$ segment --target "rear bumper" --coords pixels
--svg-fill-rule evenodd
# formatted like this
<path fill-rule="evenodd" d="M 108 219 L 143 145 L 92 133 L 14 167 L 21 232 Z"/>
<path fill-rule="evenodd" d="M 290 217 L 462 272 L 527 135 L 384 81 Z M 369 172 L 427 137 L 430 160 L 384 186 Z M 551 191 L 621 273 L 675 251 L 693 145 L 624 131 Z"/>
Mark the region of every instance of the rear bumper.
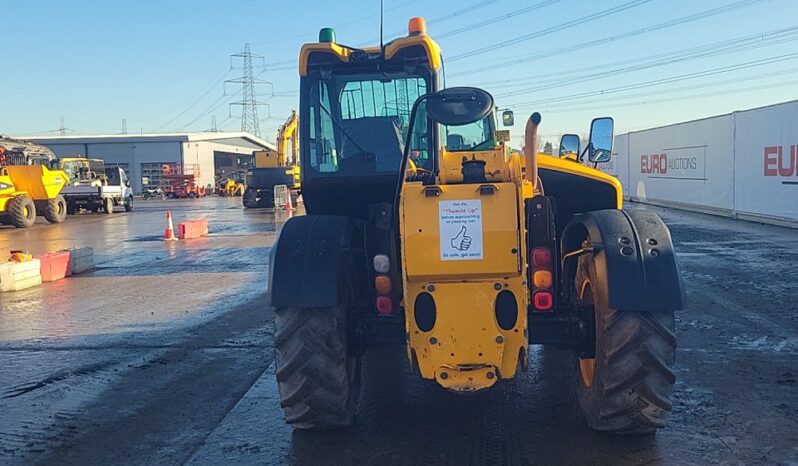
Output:
<path fill-rule="evenodd" d="M 435 380 L 443 387 L 457 392 L 470 392 L 492 387 L 498 379 L 514 378 L 519 362 L 526 367 L 527 347 L 527 315 L 523 296 L 524 288 L 520 278 L 450 283 L 429 283 L 422 287 L 411 284 L 409 288 L 419 290 L 406 301 L 406 323 L 409 337 L 408 356 L 423 378 Z M 515 320 L 511 326 L 501 327 L 497 320 L 496 308 L 498 294 L 510 292 L 516 296 L 517 312 Z M 424 312 L 417 297 L 423 293 L 431 295 L 435 305 L 435 315 L 433 327 L 423 330 Z"/>

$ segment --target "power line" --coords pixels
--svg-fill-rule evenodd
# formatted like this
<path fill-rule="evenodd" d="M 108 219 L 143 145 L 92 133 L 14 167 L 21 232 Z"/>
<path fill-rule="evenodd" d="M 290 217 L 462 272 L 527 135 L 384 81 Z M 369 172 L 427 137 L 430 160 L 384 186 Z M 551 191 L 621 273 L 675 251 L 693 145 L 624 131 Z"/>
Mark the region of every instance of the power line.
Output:
<path fill-rule="evenodd" d="M 427 20 L 426 23 L 430 25 L 445 21 L 464 14 L 469 13 L 486 6 L 497 2 L 499 0 L 483 0 L 466 6 L 458 10 Z M 296 68 L 297 64 L 297 59 L 290 59 L 277 62 L 272 62 L 265 68 L 270 71 L 278 71 Z M 399 30 L 386 35 L 389 37 L 401 36 L 406 34 L 406 30 Z M 367 46 L 376 43 L 379 39 L 375 39 L 370 41 L 357 43 L 355 46 Z M 314 34 L 304 34 L 299 37 L 311 36 Z M 562 0 L 548 0 L 552 3 L 557 2 Z M 436 38 L 441 37 L 436 34 Z"/>
<path fill-rule="evenodd" d="M 217 76 L 209 87 L 204 92 L 179 114 L 160 126 L 150 131 L 152 133 L 157 132 L 173 123 L 184 115 L 205 98 L 218 84 L 222 82 L 227 75 L 232 70 L 228 69 L 221 74 Z M 179 108 L 183 105 L 181 105 L 175 108 Z M 167 114 L 172 112 L 170 110 Z M 200 89 L 206 89 L 204 87 Z"/>
<path fill-rule="evenodd" d="M 455 61 L 489 52 L 497 49 L 514 45 L 539 37 L 568 29 L 608 16 L 651 2 L 652 0 L 632 0 L 632 1 L 579 18 L 569 21 L 538 31 L 520 36 L 510 40 L 471 50 L 451 57 L 448 61 Z"/>
<path fill-rule="evenodd" d="M 215 111 L 223 105 L 228 104 L 229 99 L 235 96 L 242 92 L 242 90 L 238 90 L 238 91 L 230 95 L 224 93 L 221 95 L 203 111 L 193 119 L 178 129 L 182 131 L 189 127 L 212 112 Z"/>
<path fill-rule="evenodd" d="M 515 108 L 520 107 L 535 106 L 550 103 L 568 101 L 582 98 L 609 94 L 631 90 L 662 85 L 692 79 L 741 70 L 759 66 L 783 62 L 798 58 L 798 52 L 786 54 L 717 68 L 647 81 L 639 83 L 593 91 L 584 92 L 562 96 L 543 99 L 519 103 L 512 105 L 507 105 Z"/>
<path fill-rule="evenodd" d="M 690 85 L 666 89 L 619 96 L 610 96 L 603 98 L 593 99 L 576 102 L 579 104 L 585 105 L 604 104 L 609 105 L 625 99 L 638 98 L 643 98 L 653 96 L 661 96 L 665 94 L 670 94 L 701 89 L 714 88 L 749 81 L 757 81 L 786 75 L 790 75 L 798 72 L 798 68 L 792 68 L 775 72 L 767 73 L 759 73 L 751 75 Z M 574 102 L 566 102 L 556 103 L 546 106 L 547 109 L 573 108 Z"/>
<path fill-rule="evenodd" d="M 798 26 L 794 26 L 726 40 L 668 52 L 592 66 L 593 70 L 625 65 L 631 65 L 659 59 L 676 59 L 682 57 L 686 59 L 694 57 L 698 52 L 706 52 L 701 58 L 714 56 L 726 53 L 753 49 L 762 46 L 769 46 L 791 41 L 796 39 L 795 35 L 798 31 Z M 562 76 L 569 76 L 585 69 L 581 67 L 577 69 L 540 74 L 524 78 L 520 77 L 489 81 L 479 81 L 479 85 L 494 88 L 513 87 L 535 81 L 539 83 L 554 82 L 562 82 Z"/>
<path fill-rule="evenodd" d="M 458 10 L 436 17 L 426 20 L 427 25 L 435 24 L 446 21 L 461 15 L 471 13 L 478 9 L 497 2 L 499 0 L 482 0 L 466 6 Z M 388 35 L 389 37 L 402 36 L 408 32 L 405 29 L 395 31 Z M 376 40 L 372 40 L 368 42 L 363 42 L 355 45 L 362 46 L 368 46 L 378 41 Z M 437 34 L 435 37 L 439 37 Z"/>
<path fill-rule="evenodd" d="M 760 90 L 767 90 L 781 87 L 798 86 L 798 80 L 790 80 L 781 82 L 742 88 L 704 93 L 675 97 L 634 102 L 630 102 L 613 104 L 605 104 L 598 106 L 576 108 L 558 109 L 550 110 L 545 113 L 568 113 L 580 111 L 597 110 L 611 108 L 634 107 L 632 106 L 648 105 L 686 100 L 724 95 L 729 95 Z"/>
<path fill-rule="evenodd" d="M 263 41 L 251 42 L 255 45 L 276 43 L 309 37 L 314 37 L 316 33 L 308 32 L 282 38 Z M 362 22 L 380 16 L 380 14 L 376 13 L 343 23 L 332 26 L 334 28 L 339 28 Z M 418 2 L 420 0 L 410 0 L 385 10 L 385 12 L 390 12 L 404 7 L 410 4 Z"/>
<path fill-rule="evenodd" d="M 435 36 L 436 39 L 441 39 L 465 32 L 469 32 L 479 28 L 483 27 L 521 15 L 534 11 L 553 4 L 559 3 L 562 0 L 546 0 L 493 18 L 492 18 L 458 28 Z"/>
<path fill-rule="evenodd" d="M 599 72 L 578 74 L 579 70 L 563 71 L 559 76 L 569 76 L 565 79 L 561 79 L 538 82 L 535 86 L 503 93 L 495 94 L 495 97 L 507 97 L 532 92 L 536 92 L 595 79 L 604 78 L 626 73 L 639 71 L 667 65 L 743 51 L 751 50 L 798 40 L 798 26 L 770 32 L 696 47 L 634 60 L 626 60 L 630 65 Z"/>
<path fill-rule="evenodd" d="M 454 73 L 449 73 L 449 77 L 455 77 L 472 74 L 483 71 L 494 70 L 551 57 L 609 43 L 614 43 L 621 40 L 695 21 L 731 11 L 764 1 L 765 0 L 741 0 L 734 3 L 696 13 L 660 23 L 655 25 L 640 28 L 622 34 L 609 36 L 602 38 L 556 49 L 523 56 L 490 65 L 486 65 Z"/>

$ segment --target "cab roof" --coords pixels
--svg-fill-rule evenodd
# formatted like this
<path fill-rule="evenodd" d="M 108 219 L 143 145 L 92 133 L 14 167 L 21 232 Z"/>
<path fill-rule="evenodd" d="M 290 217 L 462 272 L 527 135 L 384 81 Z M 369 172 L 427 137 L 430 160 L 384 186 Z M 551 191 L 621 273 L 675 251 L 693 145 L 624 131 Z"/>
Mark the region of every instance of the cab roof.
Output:
<path fill-rule="evenodd" d="M 354 55 L 365 52 L 369 58 L 378 57 L 385 61 L 390 61 L 401 51 L 413 47 L 420 46 L 424 49 L 429 68 L 437 71 L 442 65 L 442 56 L 440 47 L 432 38 L 422 33 L 396 39 L 384 45 L 384 56 L 380 57 L 380 47 L 355 48 L 333 42 L 321 42 L 304 44 L 300 50 L 299 67 L 299 76 L 307 76 L 309 63 L 323 55 L 335 58 L 341 63 L 347 63 L 352 61 Z"/>

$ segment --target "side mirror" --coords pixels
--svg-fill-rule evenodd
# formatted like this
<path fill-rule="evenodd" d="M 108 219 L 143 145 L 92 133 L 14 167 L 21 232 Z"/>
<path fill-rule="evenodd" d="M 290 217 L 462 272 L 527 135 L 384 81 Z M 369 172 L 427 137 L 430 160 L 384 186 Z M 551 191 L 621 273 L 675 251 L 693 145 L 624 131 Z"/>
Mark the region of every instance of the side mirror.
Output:
<path fill-rule="evenodd" d="M 560 143 L 559 150 L 558 154 L 560 158 L 571 156 L 575 156 L 578 157 L 580 153 L 580 139 L 578 135 L 574 134 L 564 134 L 561 138 Z"/>
<path fill-rule="evenodd" d="M 509 127 L 514 125 L 514 114 L 512 110 L 505 110 L 502 114 L 502 120 L 503 126 L 508 127 Z"/>
<path fill-rule="evenodd" d="M 597 118 L 592 121 L 590 130 L 588 160 L 593 163 L 601 163 L 608 162 L 611 158 L 613 142 L 613 136 L 614 122 L 612 118 L 608 117 Z"/>

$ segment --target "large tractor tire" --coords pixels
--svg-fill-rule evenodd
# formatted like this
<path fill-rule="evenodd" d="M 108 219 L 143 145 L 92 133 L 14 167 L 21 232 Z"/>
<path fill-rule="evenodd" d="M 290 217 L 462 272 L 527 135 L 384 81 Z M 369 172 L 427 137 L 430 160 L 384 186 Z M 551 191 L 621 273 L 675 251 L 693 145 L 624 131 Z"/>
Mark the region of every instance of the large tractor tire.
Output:
<path fill-rule="evenodd" d="M 360 362 L 357 356 L 352 355 L 347 343 L 347 318 L 345 305 L 332 307 L 303 309 L 289 308 L 277 309 L 275 320 L 275 344 L 277 364 L 277 376 L 281 405 L 284 409 L 286 422 L 299 429 L 323 430 L 343 427 L 353 424 L 357 405 L 360 381 Z"/>
<path fill-rule="evenodd" d="M 242 202 L 244 207 L 249 208 L 254 208 L 258 207 L 257 192 L 253 189 L 247 188 L 243 196 Z"/>
<path fill-rule="evenodd" d="M 44 218 L 50 223 L 61 223 L 66 219 L 67 213 L 67 204 L 63 195 L 59 195 L 54 198 L 47 201 L 46 207 L 44 211 Z"/>
<path fill-rule="evenodd" d="M 7 205 L 8 213 L 8 219 L 11 224 L 18 228 L 26 228 L 31 226 L 35 223 L 36 217 L 36 209 L 33 200 L 29 197 L 25 195 L 20 195 L 9 201 Z"/>
<path fill-rule="evenodd" d="M 258 207 L 267 208 L 271 208 L 276 207 L 275 204 L 275 200 L 273 196 L 262 196 L 258 202 Z"/>
<path fill-rule="evenodd" d="M 578 370 L 577 391 L 580 405 L 586 416 L 588 424 L 595 430 L 632 435 L 651 434 L 663 426 L 672 405 L 671 400 L 672 388 L 675 381 L 674 368 L 676 343 L 674 317 L 673 311 L 653 312 L 636 312 L 611 309 L 608 305 L 607 278 L 597 274 L 592 254 L 585 254 L 579 258 L 579 264 L 576 276 L 576 295 L 583 305 L 592 306 L 595 319 L 595 358 L 578 358 Z"/>

